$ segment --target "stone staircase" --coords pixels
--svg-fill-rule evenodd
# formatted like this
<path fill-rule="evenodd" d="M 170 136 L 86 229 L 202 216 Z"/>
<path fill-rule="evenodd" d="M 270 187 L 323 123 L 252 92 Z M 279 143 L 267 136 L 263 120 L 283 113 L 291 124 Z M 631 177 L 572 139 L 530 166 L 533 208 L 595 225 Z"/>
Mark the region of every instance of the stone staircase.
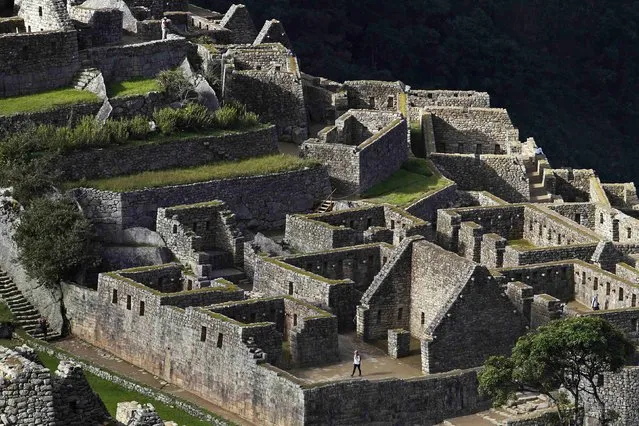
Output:
<path fill-rule="evenodd" d="M 78 90 L 83 90 L 96 78 L 100 75 L 100 71 L 95 68 L 84 68 L 79 70 L 74 77 L 72 81 L 73 87 Z"/>
<path fill-rule="evenodd" d="M 531 417 L 542 416 L 553 407 L 546 396 L 533 393 L 519 393 L 516 400 L 512 401 L 508 404 L 498 408 L 492 408 L 488 410 L 474 414 L 445 420 L 439 426 L 482 426 L 497 425 L 501 426 L 522 421 Z"/>
<path fill-rule="evenodd" d="M 543 183 L 543 175 L 538 171 L 536 159 L 532 159 L 526 162 L 526 173 L 529 181 L 530 191 L 530 202 L 535 203 L 552 203 L 552 195 L 547 192 Z"/>
<path fill-rule="evenodd" d="M 334 202 L 331 200 L 324 200 L 320 206 L 316 209 L 315 213 L 324 213 L 332 211 L 332 210 L 334 206 Z"/>
<path fill-rule="evenodd" d="M 40 314 L 33 306 L 23 295 L 9 276 L 4 271 L 0 271 L 0 297 L 6 302 L 15 318 L 17 325 L 21 327 L 32 337 L 45 340 L 52 340 L 60 337 L 60 333 L 55 333 L 49 332 L 45 339 L 39 325 Z"/>

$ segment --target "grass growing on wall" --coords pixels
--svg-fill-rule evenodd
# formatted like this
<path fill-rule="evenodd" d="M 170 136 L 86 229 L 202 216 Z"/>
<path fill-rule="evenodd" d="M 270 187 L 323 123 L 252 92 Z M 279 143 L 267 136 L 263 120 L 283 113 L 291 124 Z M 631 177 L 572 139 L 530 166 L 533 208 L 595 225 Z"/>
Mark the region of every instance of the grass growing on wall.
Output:
<path fill-rule="evenodd" d="M 65 188 L 86 187 L 121 192 L 157 187 L 203 182 L 211 180 L 247 176 L 253 176 L 298 170 L 317 165 L 316 161 L 304 160 L 294 156 L 282 154 L 278 154 L 238 161 L 221 162 L 190 168 L 182 168 L 152 171 L 104 179 L 90 180 L 71 182 L 64 185 Z"/>
<path fill-rule="evenodd" d="M 511 246 L 514 248 L 522 250 L 528 250 L 535 249 L 539 248 L 529 241 L 525 239 L 521 239 L 517 240 L 508 240 L 507 245 Z"/>
<path fill-rule="evenodd" d="M 124 97 L 140 95 L 145 95 L 153 91 L 157 92 L 162 91 L 155 77 L 150 79 L 137 79 L 113 83 L 108 86 L 107 91 L 110 97 Z"/>
<path fill-rule="evenodd" d="M 64 88 L 35 94 L 0 99 L 0 115 L 10 115 L 18 113 L 35 112 L 49 110 L 62 106 L 83 103 L 100 102 L 95 93 L 69 88 Z"/>
<path fill-rule="evenodd" d="M 386 203 L 401 206 L 405 206 L 422 198 L 430 192 L 444 188 L 452 182 L 443 177 L 439 173 L 431 171 L 428 161 L 420 158 L 411 158 L 396 172 L 388 179 L 379 183 L 362 195 L 362 198 L 368 199 L 368 201 L 379 203 Z"/>

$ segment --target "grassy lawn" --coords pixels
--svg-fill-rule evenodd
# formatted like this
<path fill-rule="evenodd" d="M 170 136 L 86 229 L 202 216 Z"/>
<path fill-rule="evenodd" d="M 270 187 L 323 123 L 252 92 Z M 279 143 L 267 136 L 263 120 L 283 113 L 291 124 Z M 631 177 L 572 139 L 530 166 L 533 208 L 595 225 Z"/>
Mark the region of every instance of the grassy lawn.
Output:
<path fill-rule="evenodd" d="M 13 320 L 13 315 L 10 310 L 8 306 L 2 301 L 0 299 L 0 323 L 5 322 L 9 322 Z"/>
<path fill-rule="evenodd" d="M 416 158 L 411 158 L 396 172 L 388 179 L 379 183 L 362 195 L 363 198 L 376 203 L 386 203 L 399 206 L 405 206 L 424 197 L 428 193 L 445 187 L 451 183 L 451 181 L 443 177 L 437 172 L 432 171 L 427 160 Z"/>
<path fill-rule="evenodd" d="M 160 417 L 166 421 L 174 421 L 181 425 L 188 425 L 201 426 L 210 425 L 210 423 L 196 418 L 177 408 L 171 407 L 139 393 L 127 389 L 121 386 L 103 379 L 85 371 L 85 375 L 92 389 L 99 395 L 109 412 L 114 418 L 116 413 L 117 403 L 125 401 L 136 401 L 142 404 L 151 403 L 155 408 Z"/>
<path fill-rule="evenodd" d="M 161 91 L 159 84 L 155 78 L 149 79 L 137 79 L 110 84 L 107 88 L 108 97 L 125 97 L 139 95 L 145 95 L 152 91 Z"/>
<path fill-rule="evenodd" d="M 136 190 L 140 189 L 203 182 L 211 180 L 247 176 L 263 175 L 281 172 L 299 170 L 319 163 L 284 154 L 278 154 L 239 161 L 220 162 L 191 168 L 184 168 L 153 171 L 104 179 L 78 181 L 66 183 L 63 188 L 86 187 L 121 192 Z"/>
<path fill-rule="evenodd" d="M 64 88 L 36 94 L 0 99 L 0 115 L 9 115 L 18 113 L 44 111 L 61 106 L 73 104 L 98 102 L 99 100 L 96 95 L 91 92 L 78 90 L 70 88 Z"/>

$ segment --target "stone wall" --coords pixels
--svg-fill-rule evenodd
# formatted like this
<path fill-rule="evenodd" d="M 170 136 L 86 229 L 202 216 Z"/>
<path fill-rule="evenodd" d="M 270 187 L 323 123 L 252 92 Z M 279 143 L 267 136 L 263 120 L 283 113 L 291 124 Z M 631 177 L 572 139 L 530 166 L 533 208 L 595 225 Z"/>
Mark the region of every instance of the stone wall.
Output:
<path fill-rule="evenodd" d="M 53 0 L 22 0 L 17 14 L 24 19 L 27 32 L 45 32 L 43 31 L 73 30 L 73 25 L 69 16 L 64 2 Z"/>
<path fill-rule="evenodd" d="M 120 193 L 83 188 L 74 189 L 70 192 L 79 202 L 87 216 L 95 224 L 98 231 L 103 237 L 114 239 L 123 229 L 139 226 L 155 229 L 157 208 L 183 204 L 203 202 L 218 199 L 223 200 L 235 214 L 240 227 L 248 227 L 254 229 L 273 229 L 284 225 L 286 214 L 308 211 L 320 200 L 325 198 L 331 191 L 325 167 L 312 167 L 303 170 L 262 176 L 246 177 L 212 181 L 185 185 L 154 188 Z"/>
<path fill-rule="evenodd" d="M 119 43 L 122 37 L 123 19 L 123 12 L 118 9 L 99 9 L 85 8 L 80 5 L 68 8 L 72 19 L 90 25 L 91 43 L 90 47 L 94 47 Z"/>
<path fill-rule="evenodd" d="M 408 153 L 407 124 L 406 120 L 400 120 L 391 123 L 374 136 L 368 140 L 359 145 L 359 169 L 358 190 L 363 193 L 378 183 L 382 182 L 388 178 L 399 169 L 408 158 Z"/>
<path fill-rule="evenodd" d="M 249 131 L 235 132 L 219 136 L 197 136 L 158 143 L 134 144 L 111 148 L 77 151 L 64 156 L 57 166 L 63 173 L 64 178 L 68 180 L 96 179 L 139 173 L 144 171 L 197 166 L 219 161 L 233 161 L 278 153 L 277 142 L 272 126 Z"/>
<path fill-rule="evenodd" d="M 245 5 L 241 4 L 233 4 L 228 10 L 220 22 L 221 26 L 231 31 L 232 31 L 231 42 L 237 44 L 246 44 L 251 43 L 255 40 L 257 33 L 253 22 Z"/>
<path fill-rule="evenodd" d="M 76 31 L 41 32 L 37 31 L 33 33 L 7 34 L 0 34 L 0 55 L 3 59 L 0 63 L 0 97 L 23 95 L 64 87 L 70 85 L 72 78 L 80 67 L 77 42 Z"/>
<path fill-rule="evenodd" d="M 200 257 L 201 252 L 216 252 L 216 253 L 204 253 L 212 256 L 224 258 L 220 265 L 215 264 L 216 259 L 207 259 L 215 269 L 227 267 L 236 264 L 243 264 L 243 247 L 244 239 L 235 225 L 235 218 L 223 202 L 217 201 L 204 203 L 178 206 L 171 208 L 159 208 L 157 216 L 156 229 L 166 242 L 168 246 L 180 261 L 191 266 L 195 270 L 200 263 L 208 263 Z M 217 252 L 222 251 L 223 255 Z"/>
<path fill-rule="evenodd" d="M 357 308 L 357 335 L 366 340 L 374 340 L 386 337 L 389 329 L 409 328 L 411 313 L 411 268 L 414 243 L 422 238 L 415 236 L 406 239 L 402 242 L 382 268 L 362 297 L 360 304 Z"/>
<path fill-rule="evenodd" d="M 530 196 L 529 182 L 523 164 L 518 157 L 503 155 L 492 155 L 486 154 L 478 156 L 467 154 L 437 154 L 431 154 L 430 158 L 445 177 L 449 178 L 457 184 L 459 189 L 474 191 L 487 191 L 509 202 L 521 202 L 529 200 Z"/>
<path fill-rule="evenodd" d="M 23 19 L 18 17 L 9 17 L 7 18 L 0 18 L 0 34 L 9 34 L 22 33 L 26 32 L 26 30 Z"/>
<path fill-rule="evenodd" d="M 333 225 L 320 220 L 314 220 L 311 215 L 287 215 L 286 222 L 285 241 L 295 249 L 304 252 L 311 252 L 325 250 L 329 250 L 335 248 L 351 246 L 363 243 L 363 237 L 362 233 L 343 225 Z"/>
<path fill-rule="evenodd" d="M 281 334 L 277 332 L 273 323 L 244 324 L 202 308 L 181 309 L 170 305 L 170 301 L 162 303 L 143 287 L 138 287 L 121 280 L 101 274 L 97 291 L 75 288 L 65 293 L 65 302 L 74 334 L 165 380 L 188 390 L 254 422 L 262 424 L 302 424 L 304 401 L 299 385 L 272 369 L 266 362 L 277 364 L 281 355 Z M 118 303 L 112 303 L 112 290 L 116 288 L 132 297 L 131 303 L 134 309 L 127 310 L 124 296 L 118 294 Z M 146 303 L 144 315 L 139 315 L 138 306 L 143 297 Z"/>
<path fill-rule="evenodd" d="M 144 77 L 149 78 L 154 77 L 161 71 L 178 67 L 188 55 L 189 43 L 184 39 L 176 39 L 151 41 L 142 43 L 119 46 L 110 46 L 91 48 L 82 52 L 82 62 L 101 71 L 107 83 L 128 80 L 138 77 Z"/>
<path fill-rule="evenodd" d="M 604 373 L 602 383 L 598 388 L 598 392 L 607 409 L 614 410 L 619 417 L 615 421 L 609 424 L 616 426 L 630 425 L 639 423 L 639 366 L 624 367 L 619 373 Z M 587 421 L 592 421 L 591 419 L 598 419 L 600 415 L 600 406 L 598 402 L 594 401 L 594 398 L 584 392 L 583 395 Z M 591 424 L 601 424 L 595 420 Z"/>
<path fill-rule="evenodd" d="M 24 113 L 20 113 L 7 116 L 0 116 L 0 128 L 20 131 L 21 128 L 32 124 L 50 124 L 59 127 L 64 127 L 75 124 L 84 116 L 95 116 L 101 108 L 102 104 L 96 97 L 95 103 L 81 104 L 76 104 L 68 106 L 62 106 L 51 110 L 36 112 Z"/>
<path fill-rule="evenodd" d="M 432 425 L 438 424 L 448 417 L 468 414 L 489 406 L 488 402 L 478 395 L 476 373 L 473 369 L 467 371 L 431 375 L 409 379 L 388 379 L 372 381 L 362 380 L 350 380 L 317 386 L 304 391 L 306 402 L 304 422 L 310 425 L 328 424 L 337 425 L 392 424 L 409 424 Z"/>
<path fill-rule="evenodd" d="M 85 378 L 81 368 L 73 362 L 62 361 L 54 372 L 27 358 L 34 354 L 30 348 L 23 346 L 14 350 L 0 347 L 0 408 L 2 409 L 1 420 L 4 424 L 31 425 L 40 424 L 56 426 L 83 426 L 87 424 L 100 424 L 110 418 L 100 398 L 93 392 Z"/>
<path fill-rule="evenodd" d="M 575 299 L 586 306 L 590 306 L 592 298 L 597 294 L 601 310 L 632 308 L 637 307 L 637 297 L 639 297 L 639 287 L 637 287 L 636 280 L 632 280 L 611 273 L 584 262 L 574 262 Z"/>
<path fill-rule="evenodd" d="M 348 279 L 335 280 L 329 279 L 289 264 L 278 259 L 259 256 L 256 260 L 254 267 L 254 276 L 253 289 L 263 295 L 270 296 L 289 295 L 316 305 L 334 314 L 338 319 L 338 324 L 340 331 L 354 328 L 355 305 L 359 299 L 354 289 L 354 283 Z"/>
<path fill-rule="evenodd" d="M 530 204 L 525 207 L 523 234 L 522 238 L 539 247 L 562 246 L 577 244 L 584 244 L 597 243 L 600 239 L 596 234 L 585 227 L 578 226 L 571 220 L 567 220 L 561 215 L 547 208 Z"/>
<path fill-rule="evenodd" d="M 109 98 L 109 103 L 113 109 L 109 118 L 132 118 L 140 115 L 151 118 L 155 110 L 169 106 L 175 99 L 171 99 L 163 93 L 157 92 L 149 92 L 148 94 L 142 95 L 137 95 L 121 97 L 113 97 Z"/>
<path fill-rule="evenodd" d="M 556 194 L 561 196 L 565 202 L 582 202 L 590 200 L 589 191 L 590 193 L 590 178 L 595 176 L 593 169 L 576 169 L 569 168 L 565 169 L 553 169 L 553 173 L 555 177 L 555 190 Z"/>
<path fill-rule="evenodd" d="M 475 108 L 490 108 L 490 98 L 489 94 L 485 92 L 467 91 L 441 90 L 411 90 L 408 93 L 408 97 L 409 107 L 414 108 L 429 106 L 441 106 Z"/>
<path fill-rule="evenodd" d="M 262 119 L 276 125 L 279 137 L 284 135 L 294 142 L 300 143 L 308 136 L 308 128 L 302 84 L 300 76 L 292 72 L 247 70 L 248 71 L 235 71 L 227 76 L 225 97 L 236 100 L 247 106 L 249 110 L 259 114 Z"/>
<path fill-rule="evenodd" d="M 467 368 L 481 365 L 489 355 L 507 355 L 519 336 L 525 333 L 526 319 L 514 307 L 508 298 L 502 297 L 503 291 L 500 285 L 493 280 L 485 268 L 424 241 L 416 243 L 413 249 L 410 324 L 411 335 L 427 341 L 427 345 L 422 345 L 422 359 L 424 371 L 429 373 L 447 371 L 458 368 Z"/>
<path fill-rule="evenodd" d="M 348 81 L 344 82 L 344 87 L 348 94 L 348 108 L 381 110 L 390 111 L 400 111 L 400 99 L 404 93 L 404 85 L 400 81 L 392 82 L 368 80 L 362 80 L 360 81 Z"/>
<path fill-rule="evenodd" d="M 366 290 L 384 264 L 388 261 L 389 255 L 393 251 L 393 247 L 385 244 L 368 244 L 308 254 L 280 257 L 281 261 L 329 279 L 334 280 L 348 279 L 353 281 L 356 289 L 362 292 Z"/>
<path fill-rule="evenodd" d="M 434 223 L 436 222 L 438 210 L 453 207 L 456 203 L 458 199 L 457 192 L 457 185 L 452 182 L 448 186 L 433 192 L 429 193 L 421 199 L 414 202 L 405 208 L 406 211 L 412 215 L 426 221 Z"/>
<path fill-rule="evenodd" d="M 557 262 L 535 265 L 528 265 L 520 267 L 499 269 L 499 272 L 495 274 L 495 277 L 503 286 L 508 282 L 521 282 L 531 287 L 533 294 L 547 294 L 557 298 L 566 303 L 574 298 L 575 290 L 574 269 L 572 261 Z"/>
<path fill-rule="evenodd" d="M 422 112 L 432 114 L 432 122 L 437 153 L 482 154 L 511 154 L 511 144 L 518 144 L 519 131 L 514 127 L 506 110 L 495 108 L 428 107 L 424 107 Z"/>
<path fill-rule="evenodd" d="M 597 248 L 597 243 L 590 243 L 588 244 L 575 244 L 566 247 L 562 246 L 529 249 L 523 248 L 516 248 L 512 246 L 506 246 L 504 253 L 503 265 L 504 267 L 542 263 L 573 259 L 579 259 L 585 261 L 590 261 Z"/>

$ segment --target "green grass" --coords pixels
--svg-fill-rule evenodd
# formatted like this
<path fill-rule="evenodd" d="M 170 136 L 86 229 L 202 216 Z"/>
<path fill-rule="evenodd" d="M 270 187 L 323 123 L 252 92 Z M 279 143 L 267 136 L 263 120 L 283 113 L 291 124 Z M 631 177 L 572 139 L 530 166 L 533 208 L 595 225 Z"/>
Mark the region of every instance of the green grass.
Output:
<path fill-rule="evenodd" d="M 60 360 L 52 355 L 48 354 L 47 352 L 39 351 L 38 352 L 38 357 L 44 366 L 49 369 L 52 373 L 56 371 L 60 362 Z"/>
<path fill-rule="evenodd" d="M 411 158 L 396 172 L 388 179 L 376 185 L 361 196 L 371 202 L 380 203 L 386 203 L 399 206 L 405 206 L 422 198 L 429 193 L 447 186 L 452 182 L 443 177 L 437 172 L 432 171 L 427 160 L 416 158 Z"/>
<path fill-rule="evenodd" d="M 70 88 L 64 88 L 36 94 L 0 99 L 0 115 L 9 115 L 19 113 L 43 111 L 53 109 L 57 107 L 74 104 L 100 102 L 95 94 L 91 92 L 78 90 Z"/>
<path fill-rule="evenodd" d="M 64 184 L 65 189 L 84 187 L 120 192 L 130 191 L 148 188 L 195 183 L 219 179 L 247 176 L 253 176 L 298 170 L 317 165 L 317 162 L 283 154 L 278 154 L 238 161 L 221 162 L 190 168 L 183 168 L 152 171 L 104 179 L 77 181 Z"/>
<path fill-rule="evenodd" d="M 507 243 L 508 245 L 513 247 L 517 249 L 526 250 L 534 249 L 539 248 L 533 244 L 529 241 L 525 239 L 520 239 L 518 240 L 509 240 Z"/>
<path fill-rule="evenodd" d="M 85 375 L 91 387 L 100 397 L 111 415 L 115 417 L 118 402 L 129 401 L 136 401 L 142 404 L 151 403 L 155 408 L 160 417 L 166 421 L 174 421 L 181 425 L 188 425 L 201 426 L 210 425 L 210 423 L 196 418 L 177 408 L 171 407 L 167 405 L 136 392 L 127 389 L 121 386 L 106 380 L 85 371 Z"/>
<path fill-rule="evenodd" d="M 154 91 L 157 92 L 162 91 L 155 77 L 150 79 L 137 79 L 113 83 L 108 86 L 107 91 L 110 97 L 124 97 L 140 95 L 145 95 L 150 92 Z"/>
<path fill-rule="evenodd" d="M 3 301 L 0 301 L 0 323 L 5 322 L 9 322 L 13 321 L 14 317 L 9 308 Z"/>

